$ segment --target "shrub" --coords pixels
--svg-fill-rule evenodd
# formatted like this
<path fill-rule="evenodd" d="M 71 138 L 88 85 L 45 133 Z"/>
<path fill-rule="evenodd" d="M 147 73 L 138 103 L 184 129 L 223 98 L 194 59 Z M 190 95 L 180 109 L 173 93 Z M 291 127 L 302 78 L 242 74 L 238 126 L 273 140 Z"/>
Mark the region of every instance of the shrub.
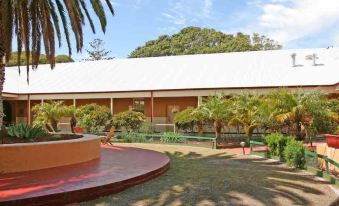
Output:
<path fill-rule="evenodd" d="M 79 107 L 77 110 L 76 115 L 78 118 L 77 126 L 78 125 L 85 128 L 87 132 L 94 133 L 102 132 L 107 124 L 109 124 L 109 120 L 111 119 L 111 114 L 109 108 L 105 106 L 101 106 L 96 104 L 89 104 Z"/>
<path fill-rule="evenodd" d="M 306 163 L 305 154 L 305 149 L 303 143 L 304 142 L 293 140 L 289 141 L 288 142 L 284 152 L 286 161 L 289 166 L 292 166 L 296 168 L 301 168 L 301 169 L 305 168 Z"/>
<path fill-rule="evenodd" d="M 139 131 L 140 133 L 151 134 L 155 132 L 155 128 L 154 124 L 153 124 L 149 122 L 143 122 L 140 127 Z"/>
<path fill-rule="evenodd" d="M 141 124 L 145 122 L 146 118 L 144 114 L 139 112 L 131 111 L 127 111 L 125 112 L 121 112 L 117 114 L 113 120 L 113 125 L 118 128 L 125 127 L 126 129 L 127 130 L 131 132 L 132 131 L 136 131 L 140 128 Z"/>
<path fill-rule="evenodd" d="M 105 106 L 101 106 L 96 104 L 88 104 L 82 106 L 78 108 L 76 112 L 76 116 L 78 117 L 78 121 L 77 124 L 85 128 L 87 132 L 93 133 L 97 133 L 102 131 L 107 124 L 109 124 L 109 122 L 111 118 L 111 113 L 109 108 Z"/>
<path fill-rule="evenodd" d="M 151 139 L 147 139 L 146 135 L 144 134 L 137 133 L 133 132 L 124 132 L 122 133 L 121 133 L 120 137 L 122 142 L 129 143 L 144 143 L 152 141 Z"/>
<path fill-rule="evenodd" d="M 269 148 L 269 154 L 273 156 L 279 157 L 280 160 L 284 160 L 284 151 L 287 144 L 287 143 L 293 139 L 293 137 L 287 137 L 280 133 L 275 133 L 268 135 L 265 137 L 265 141 L 267 144 Z"/>
<path fill-rule="evenodd" d="M 194 118 L 192 114 L 192 113 L 194 110 L 194 108 L 190 107 L 188 107 L 188 108 L 180 112 L 176 113 L 173 119 L 173 123 L 180 129 L 187 131 L 187 130 L 192 131 L 193 131 L 194 126 L 195 122 Z"/>
<path fill-rule="evenodd" d="M 42 137 L 42 136 L 46 135 L 46 131 L 43 128 L 35 126 L 32 127 L 26 124 L 18 124 L 9 127 L 7 132 L 9 136 L 14 137 L 26 139 L 34 139 L 38 137 Z"/>
<path fill-rule="evenodd" d="M 179 143 L 184 142 L 184 139 L 180 137 L 180 134 L 179 133 L 169 132 L 165 132 L 164 134 L 163 132 L 163 136 L 160 139 L 161 142 L 164 143 Z"/>

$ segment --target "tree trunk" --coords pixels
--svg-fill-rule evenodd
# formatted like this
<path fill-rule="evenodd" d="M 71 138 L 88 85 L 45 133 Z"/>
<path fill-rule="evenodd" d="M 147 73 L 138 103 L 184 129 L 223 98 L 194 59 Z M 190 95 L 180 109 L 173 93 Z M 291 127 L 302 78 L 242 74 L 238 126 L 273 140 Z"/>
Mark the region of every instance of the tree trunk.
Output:
<path fill-rule="evenodd" d="M 5 77 L 5 59 L 4 50 L 3 52 L 2 48 L 0 44 L 0 128 L 2 127 L 3 123 L 3 119 L 4 115 L 3 110 L 3 95 L 2 97 L 3 88 Z"/>
<path fill-rule="evenodd" d="M 218 144 L 220 143 L 221 132 L 222 128 L 222 122 L 219 120 L 215 120 L 213 124 L 215 130 L 216 144 L 216 148 L 218 148 Z"/>
<path fill-rule="evenodd" d="M 52 119 L 51 121 L 51 125 L 54 131 L 57 132 L 58 130 L 57 126 L 58 122 L 57 121 Z"/>
<path fill-rule="evenodd" d="M 3 108 L 3 95 L 2 97 L 3 88 L 5 77 L 5 52 L 4 48 L 2 44 L 2 41 L 0 41 L 0 130 L 2 141 L 1 141 L 3 145 L 4 141 L 2 132 L 3 126 L 3 119 L 4 115 Z M 1 31 L 0 33 L 0 38 L 1 36 Z"/>
<path fill-rule="evenodd" d="M 297 140 L 301 141 L 302 140 L 303 140 L 301 132 L 302 128 L 301 129 L 301 124 L 299 121 L 296 125 L 296 134 Z"/>
<path fill-rule="evenodd" d="M 198 123 L 197 125 L 198 129 L 198 136 L 202 136 L 204 131 L 203 130 L 203 124 L 202 123 Z"/>

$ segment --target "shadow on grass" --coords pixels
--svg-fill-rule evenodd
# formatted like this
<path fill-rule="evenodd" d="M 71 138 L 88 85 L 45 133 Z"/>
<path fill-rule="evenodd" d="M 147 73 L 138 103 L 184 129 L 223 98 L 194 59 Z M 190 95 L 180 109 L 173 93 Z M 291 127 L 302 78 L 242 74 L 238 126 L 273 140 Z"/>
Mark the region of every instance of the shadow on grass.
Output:
<path fill-rule="evenodd" d="M 107 196 L 85 203 L 81 203 L 84 205 L 130 205 L 134 206 L 141 205 L 235 205 L 292 205 L 290 204 L 304 205 L 315 204 L 312 200 L 317 199 L 322 204 L 322 199 L 326 199 L 326 194 L 321 190 L 326 187 L 321 183 L 314 180 L 306 175 L 299 175 L 293 170 L 262 159 L 252 158 L 241 158 L 235 155 L 228 155 L 223 153 L 204 154 L 201 152 L 191 152 L 187 151 L 181 152 L 178 147 L 178 151 L 170 152 L 165 152 L 171 158 L 171 167 L 168 172 L 153 180 L 126 190 L 118 194 Z"/>

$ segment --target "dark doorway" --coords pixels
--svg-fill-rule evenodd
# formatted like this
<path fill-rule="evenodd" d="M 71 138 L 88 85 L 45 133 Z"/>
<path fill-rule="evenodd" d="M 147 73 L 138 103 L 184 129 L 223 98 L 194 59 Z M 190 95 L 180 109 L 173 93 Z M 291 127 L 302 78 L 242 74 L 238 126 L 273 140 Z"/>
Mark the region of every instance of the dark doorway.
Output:
<path fill-rule="evenodd" d="M 12 122 L 12 107 L 11 105 L 8 101 L 4 100 L 3 103 L 4 115 L 5 115 L 3 119 L 3 123 L 5 126 L 9 126 Z"/>

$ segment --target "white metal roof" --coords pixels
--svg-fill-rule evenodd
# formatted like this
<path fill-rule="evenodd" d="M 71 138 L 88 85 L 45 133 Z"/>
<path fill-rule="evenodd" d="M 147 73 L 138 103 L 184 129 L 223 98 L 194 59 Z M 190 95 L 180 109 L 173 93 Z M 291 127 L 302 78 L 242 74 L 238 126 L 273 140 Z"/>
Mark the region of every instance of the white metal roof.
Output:
<path fill-rule="evenodd" d="M 144 58 L 126 59 L 118 59 L 86 62 L 64 63 L 56 65 L 55 69 L 51 70 L 49 65 L 40 65 L 37 70 L 30 72 L 30 85 L 26 81 L 25 67 L 22 67 L 22 72 L 20 76 L 16 67 L 6 68 L 6 78 L 3 92 L 12 93 L 70 93 L 93 92 L 136 91 L 159 90 L 225 88 L 295 86 L 320 85 L 333 85 L 339 82 L 339 47 L 329 49 L 309 49 L 287 50 L 246 52 L 209 54 Z M 317 53 L 318 58 L 316 62 L 319 66 L 312 66 L 313 60 L 306 60 L 304 56 Z M 292 66 L 291 53 L 296 53 L 296 67 Z"/>

